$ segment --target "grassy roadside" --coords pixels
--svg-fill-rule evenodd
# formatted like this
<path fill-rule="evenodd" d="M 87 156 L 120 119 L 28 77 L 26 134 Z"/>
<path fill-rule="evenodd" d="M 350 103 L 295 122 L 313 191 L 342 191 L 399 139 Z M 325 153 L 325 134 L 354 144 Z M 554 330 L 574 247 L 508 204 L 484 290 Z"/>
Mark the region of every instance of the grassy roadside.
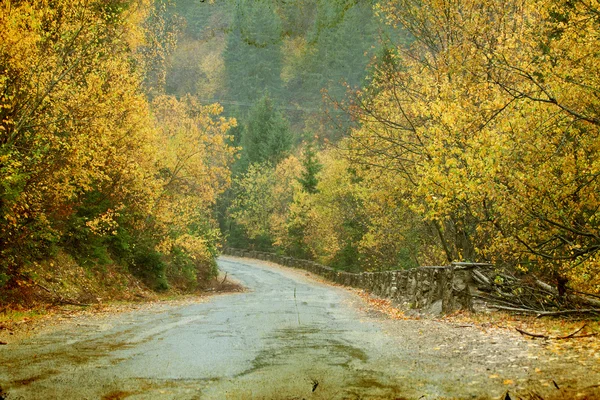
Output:
<path fill-rule="evenodd" d="M 4 344 L 60 326 L 64 322 L 80 316 L 106 315 L 131 311 L 141 308 L 158 304 L 169 305 L 182 305 L 187 303 L 203 301 L 210 295 L 242 291 L 242 287 L 230 279 L 220 276 L 198 285 L 194 290 L 173 286 L 167 291 L 155 292 L 121 266 L 112 264 L 91 267 L 81 267 L 73 258 L 61 252 L 54 259 L 26 267 L 10 287 L 0 288 L 0 345 Z"/>

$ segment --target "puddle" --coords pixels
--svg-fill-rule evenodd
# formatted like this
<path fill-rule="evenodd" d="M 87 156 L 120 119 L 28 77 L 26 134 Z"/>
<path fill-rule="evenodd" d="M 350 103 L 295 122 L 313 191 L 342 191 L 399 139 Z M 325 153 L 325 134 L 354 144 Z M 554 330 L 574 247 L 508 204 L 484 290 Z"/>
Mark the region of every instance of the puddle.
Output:
<path fill-rule="evenodd" d="M 228 393 L 232 398 L 281 399 L 302 399 L 307 398 L 330 399 L 358 399 L 362 398 L 403 399 L 400 394 L 402 390 L 398 383 L 391 380 L 381 371 L 385 369 L 370 365 L 371 359 L 365 351 L 344 340 L 337 339 L 343 337 L 342 332 L 312 325 L 282 328 L 265 338 L 266 346 L 256 356 L 248 369 L 232 378 L 228 383 L 224 383 L 220 393 Z M 209 393 L 207 398 L 217 398 L 211 397 Z"/>

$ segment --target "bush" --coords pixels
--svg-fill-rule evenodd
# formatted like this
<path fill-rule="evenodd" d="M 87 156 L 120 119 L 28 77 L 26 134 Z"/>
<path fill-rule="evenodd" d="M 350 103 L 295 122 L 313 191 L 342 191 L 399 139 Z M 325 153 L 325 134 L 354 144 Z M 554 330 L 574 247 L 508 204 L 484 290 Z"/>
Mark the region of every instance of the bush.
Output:
<path fill-rule="evenodd" d="M 189 255 L 180 248 L 174 248 L 171 254 L 171 258 L 166 271 L 170 281 L 175 283 L 188 289 L 194 288 L 198 284 L 197 268 L 196 264 L 190 255 Z"/>
<path fill-rule="evenodd" d="M 131 272 L 145 282 L 149 286 L 155 290 L 160 291 L 168 290 L 169 286 L 166 276 L 166 270 L 167 266 L 164 261 L 164 256 L 159 252 L 144 246 L 136 247 L 134 254 L 133 263 L 130 268 Z"/>

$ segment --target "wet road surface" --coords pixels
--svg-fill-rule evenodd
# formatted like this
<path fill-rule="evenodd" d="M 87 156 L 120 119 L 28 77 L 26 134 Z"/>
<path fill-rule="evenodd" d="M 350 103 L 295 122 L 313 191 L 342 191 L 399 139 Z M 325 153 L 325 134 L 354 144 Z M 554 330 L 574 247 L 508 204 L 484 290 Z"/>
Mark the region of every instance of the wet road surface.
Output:
<path fill-rule="evenodd" d="M 311 280 L 301 271 L 270 267 L 261 261 L 224 257 L 219 260 L 220 268 L 249 289 L 244 293 L 216 296 L 203 303 L 128 313 L 72 325 L 69 329 L 40 336 L 0 348 L 0 396 L 9 399 L 375 399 L 498 398 L 507 390 L 505 377 L 516 385 L 529 386 L 542 375 L 535 375 L 527 343 L 504 338 L 494 338 L 475 330 L 452 327 L 433 321 L 391 321 L 363 310 L 360 298 L 348 291 Z M 499 379 L 490 379 L 489 374 L 495 374 Z"/>

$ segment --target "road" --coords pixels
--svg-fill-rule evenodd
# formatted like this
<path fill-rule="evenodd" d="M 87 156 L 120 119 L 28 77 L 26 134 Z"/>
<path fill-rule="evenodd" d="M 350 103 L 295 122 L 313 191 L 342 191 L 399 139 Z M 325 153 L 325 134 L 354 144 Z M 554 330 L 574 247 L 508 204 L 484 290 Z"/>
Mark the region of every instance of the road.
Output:
<path fill-rule="evenodd" d="M 214 296 L 208 301 L 180 306 L 141 310 L 103 318 L 74 321 L 64 329 L 0 347 L 0 398 L 11 399 L 380 399 L 498 398 L 508 391 L 539 389 L 548 397 L 548 384 L 563 365 L 538 359 L 539 347 L 506 333 L 485 333 L 475 328 L 427 320 L 392 321 L 368 309 L 359 297 L 350 291 L 314 280 L 302 272 L 251 260 L 223 256 L 219 261 L 219 268 L 248 288 L 244 293 Z M 559 383 L 575 388 L 577 381 L 564 379 Z"/>

